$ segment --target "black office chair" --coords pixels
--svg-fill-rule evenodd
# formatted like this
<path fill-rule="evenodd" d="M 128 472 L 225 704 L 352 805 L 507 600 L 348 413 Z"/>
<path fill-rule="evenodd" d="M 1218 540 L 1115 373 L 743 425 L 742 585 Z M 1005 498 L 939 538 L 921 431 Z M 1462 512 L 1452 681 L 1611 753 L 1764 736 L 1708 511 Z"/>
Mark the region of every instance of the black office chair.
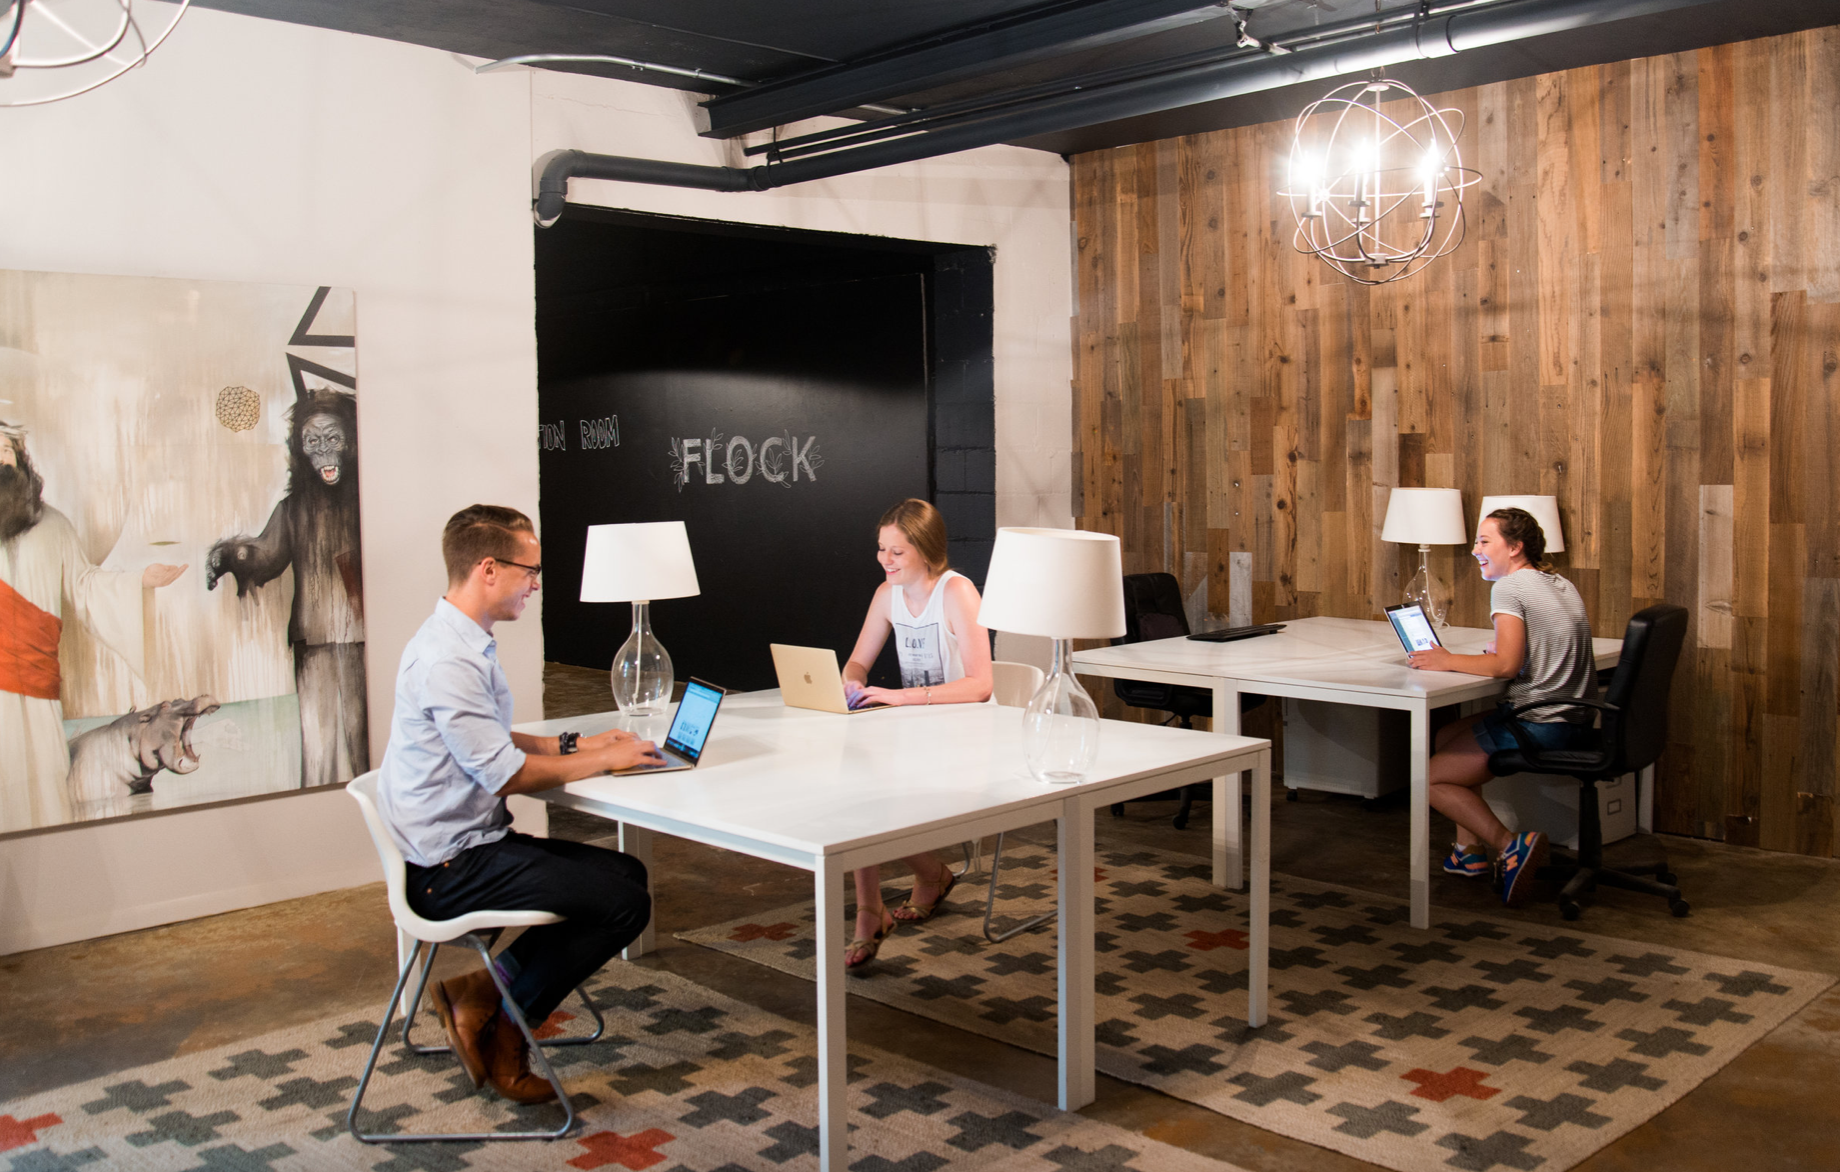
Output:
<path fill-rule="evenodd" d="M 1597 748 L 1560 751 L 1543 750 L 1514 728 L 1520 748 L 1494 751 L 1489 758 L 1489 770 L 1498 777 L 1523 772 L 1568 775 L 1581 781 L 1579 841 L 1575 864 L 1543 868 L 1540 876 L 1565 880 L 1558 904 L 1566 921 L 1580 916 L 1579 896 L 1602 885 L 1662 896 L 1675 917 L 1685 917 L 1690 910 L 1664 860 L 1615 870 L 1604 867 L 1597 785 L 1646 768 L 1656 762 L 1666 743 L 1670 685 L 1687 626 L 1687 610 L 1663 603 L 1640 611 L 1629 620 L 1620 657 L 1604 700 L 1569 700 L 1561 703 L 1596 708 L 1601 714 Z M 1557 702 L 1543 701 L 1512 708 L 1513 716 Z"/>
<path fill-rule="evenodd" d="M 1125 574 L 1123 584 L 1127 631 L 1123 637 L 1112 641 L 1117 645 L 1187 636 L 1190 632 L 1177 578 L 1167 573 Z M 1193 717 L 1210 715 L 1214 704 L 1211 689 L 1123 679 L 1114 679 L 1115 695 L 1128 706 L 1168 712 L 1184 729 L 1192 729 Z M 1186 829 L 1195 798 L 1210 796 L 1210 783 L 1199 783 L 1134 800 L 1168 800 L 1180 797 L 1181 805 L 1172 823 L 1176 829 Z M 1241 696 L 1242 714 L 1264 703 L 1264 696 Z M 1124 802 L 1111 806 L 1113 816 L 1123 816 Z"/>

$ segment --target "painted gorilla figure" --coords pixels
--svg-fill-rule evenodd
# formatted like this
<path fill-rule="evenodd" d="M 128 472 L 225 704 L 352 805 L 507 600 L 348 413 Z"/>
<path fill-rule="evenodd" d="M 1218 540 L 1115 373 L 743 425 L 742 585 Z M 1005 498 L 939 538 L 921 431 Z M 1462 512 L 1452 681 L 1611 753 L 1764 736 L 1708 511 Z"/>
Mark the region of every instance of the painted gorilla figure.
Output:
<path fill-rule="evenodd" d="M 292 565 L 295 585 L 288 633 L 294 657 L 302 737 L 302 786 L 340 784 L 369 769 L 365 681 L 355 397 L 348 393 L 317 388 L 298 396 L 290 415 L 290 468 L 288 489 L 258 536 L 237 535 L 217 542 L 208 555 L 206 585 L 213 590 L 221 577 L 235 574 L 239 598 L 268 583 Z"/>

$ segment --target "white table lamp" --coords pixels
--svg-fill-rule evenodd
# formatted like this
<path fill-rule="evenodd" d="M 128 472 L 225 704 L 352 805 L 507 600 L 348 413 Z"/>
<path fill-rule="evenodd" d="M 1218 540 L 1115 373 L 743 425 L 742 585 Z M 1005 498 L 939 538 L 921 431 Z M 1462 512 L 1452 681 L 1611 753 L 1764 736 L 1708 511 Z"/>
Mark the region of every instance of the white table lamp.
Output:
<path fill-rule="evenodd" d="M 1469 537 L 1463 516 L 1460 490 L 1449 488 L 1394 488 L 1391 493 L 1381 536 L 1384 541 L 1417 545 L 1420 553 L 1419 568 L 1406 587 L 1404 598 L 1407 603 L 1418 603 L 1435 626 L 1442 627 L 1447 624 L 1446 594 L 1432 578 L 1428 558 L 1430 545 L 1468 545 Z"/>
<path fill-rule="evenodd" d="M 1005 528 L 998 530 L 982 597 L 978 621 L 988 628 L 1053 639 L 1052 669 L 1024 711 L 1027 763 L 1036 780 L 1052 784 L 1072 784 L 1083 780 L 1095 760 L 1101 728 L 1097 707 L 1071 671 L 1073 638 L 1115 638 L 1126 633 L 1119 538 L 1071 529 Z"/>
<path fill-rule="evenodd" d="M 1548 495 L 1498 495 L 1483 497 L 1478 517 L 1478 528 L 1482 519 L 1495 510 L 1509 508 L 1519 508 L 1531 514 L 1541 526 L 1546 542 L 1545 550 L 1549 553 L 1561 552 L 1565 549 L 1556 497 Z"/>
<path fill-rule="evenodd" d="M 580 600 L 584 602 L 631 602 L 633 631 L 614 658 L 611 671 L 614 698 L 620 709 L 634 716 L 658 715 L 671 703 L 674 681 L 672 660 L 651 631 L 648 606 L 652 600 L 699 595 L 700 590 L 684 524 L 680 521 L 589 526 L 584 557 Z"/>

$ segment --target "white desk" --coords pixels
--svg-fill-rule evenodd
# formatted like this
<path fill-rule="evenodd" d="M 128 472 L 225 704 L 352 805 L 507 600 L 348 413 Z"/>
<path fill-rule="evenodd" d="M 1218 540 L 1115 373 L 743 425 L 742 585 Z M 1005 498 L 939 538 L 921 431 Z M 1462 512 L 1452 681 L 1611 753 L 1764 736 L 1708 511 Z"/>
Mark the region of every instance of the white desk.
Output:
<path fill-rule="evenodd" d="M 843 877 L 852 869 L 1050 820 L 1058 820 L 1059 910 L 1059 1102 L 1074 1111 L 1094 1098 L 1093 812 L 1115 801 L 1249 769 L 1264 817 L 1254 815 L 1249 971 L 1249 1025 L 1265 1023 L 1268 993 L 1270 742 L 1107 721 L 1091 779 L 1075 787 L 1038 784 L 1025 770 L 1020 712 L 991 705 L 918 706 L 847 716 L 784 708 L 776 691 L 734 695 L 725 701 L 697 770 L 583 780 L 539 795 L 548 801 L 619 821 L 621 848 L 649 863 L 651 832 L 662 832 L 812 871 L 816 904 L 820 1165 L 824 1172 L 845 1172 L 846 1162 L 844 948 L 851 934 L 844 918 Z M 549 736 L 568 728 L 590 734 L 619 726 L 618 712 L 519 725 L 519 731 Z M 626 955 L 639 955 L 650 945 L 650 931 Z M 655 719 L 641 732 L 658 735 Z"/>
<path fill-rule="evenodd" d="M 1279 633 L 1223 643 L 1176 638 L 1086 650 L 1072 656 L 1076 673 L 1210 688 L 1213 693 L 1213 730 L 1237 736 L 1240 728 L 1239 695 L 1245 693 L 1403 710 L 1410 714 L 1410 923 L 1421 930 L 1429 925 L 1429 806 L 1427 801 L 1430 710 L 1505 693 L 1509 681 L 1457 673 L 1412 670 L 1389 622 L 1317 617 L 1288 621 Z M 1216 782 L 1214 810 L 1218 882 L 1237 888 L 1241 864 L 1238 776 Z M 1488 629 L 1451 628 L 1441 633 L 1445 646 L 1459 654 L 1478 654 L 1494 634 Z M 1621 651 L 1621 640 L 1595 639 L 1594 648 L 1599 668 L 1614 665 Z M 1255 814 L 1262 809 L 1255 794 Z"/>

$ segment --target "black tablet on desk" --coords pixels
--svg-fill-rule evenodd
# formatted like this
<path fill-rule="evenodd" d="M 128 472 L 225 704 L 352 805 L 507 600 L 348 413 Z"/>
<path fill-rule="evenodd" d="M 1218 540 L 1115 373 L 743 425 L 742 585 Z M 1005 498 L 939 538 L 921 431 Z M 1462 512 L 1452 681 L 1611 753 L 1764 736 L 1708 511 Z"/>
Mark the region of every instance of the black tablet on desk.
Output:
<path fill-rule="evenodd" d="M 1411 603 L 1386 608 L 1386 614 L 1407 653 L 1442 646 L 1434 627 L 1419 604 Z"/>

